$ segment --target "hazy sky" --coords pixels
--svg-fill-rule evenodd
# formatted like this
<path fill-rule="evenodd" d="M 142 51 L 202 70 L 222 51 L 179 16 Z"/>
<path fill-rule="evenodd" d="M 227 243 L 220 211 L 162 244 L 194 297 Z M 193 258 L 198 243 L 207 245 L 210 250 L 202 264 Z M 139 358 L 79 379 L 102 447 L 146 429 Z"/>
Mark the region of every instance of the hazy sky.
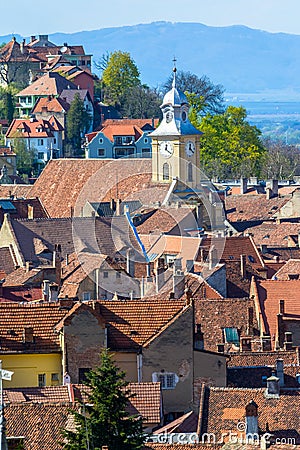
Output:
<path fill-rule="evenodd" d="M 188 22 L 197 22 L 212 26 L 224 26 L 240 24 L 254 28 L 274 32 L 282 32 L 300 34 L 300 0 L 146 0 L 55 0 L 38 2 L 37 0 L 6 0 L 1 4 L 0 27 L 0 36 L 13 33 L 25 36 L 40 34 L 50 34 L 56 32 L 63 32 L 72 33 L 78 31 L 147 23 L 155 21 Z"/>

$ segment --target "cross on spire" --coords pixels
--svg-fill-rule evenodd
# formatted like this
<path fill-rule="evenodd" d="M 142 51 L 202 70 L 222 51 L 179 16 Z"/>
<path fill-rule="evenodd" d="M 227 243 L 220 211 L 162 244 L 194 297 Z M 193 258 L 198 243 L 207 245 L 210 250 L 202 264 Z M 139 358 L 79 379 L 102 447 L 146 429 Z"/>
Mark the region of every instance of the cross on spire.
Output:
<path fill-rule="evenodd" d="M 174 56 L 173 60 L 172 60 L 174 64 L 173 65 L 173 74 L 174 72 L 172 87 L 175 88 L 176 78 L 176 70 L 177 72 L 176 64 L 177 60 L 176 60 L 175 56 Z"/>

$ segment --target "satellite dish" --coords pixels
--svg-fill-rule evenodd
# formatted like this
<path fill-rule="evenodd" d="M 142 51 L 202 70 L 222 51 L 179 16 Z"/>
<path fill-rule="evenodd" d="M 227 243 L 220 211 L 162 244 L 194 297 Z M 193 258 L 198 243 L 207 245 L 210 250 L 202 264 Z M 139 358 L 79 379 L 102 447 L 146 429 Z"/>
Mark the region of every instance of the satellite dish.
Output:
<path fill-rule="evenodd" d="M 67 47 L 65 46 L 64 46 L 60 48 L 61 53 L 65 53 L 67 51 Z"/>

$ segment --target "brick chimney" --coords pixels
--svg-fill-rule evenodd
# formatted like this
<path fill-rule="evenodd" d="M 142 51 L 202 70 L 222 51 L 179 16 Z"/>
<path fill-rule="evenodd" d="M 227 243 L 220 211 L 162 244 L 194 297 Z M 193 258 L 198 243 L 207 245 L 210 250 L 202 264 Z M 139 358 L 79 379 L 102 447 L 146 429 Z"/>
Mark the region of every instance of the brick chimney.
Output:
<path fill-rule="evenodd" d="M 259 438 L 258 431 L 258 406 L 252 399 L 246 406 L 245 410 L 246 422 L 246 438 L 247 436 L 253 439 L 257 438 L 257 441 Z"/>
<path fill-rule="evenodd" d="M 240 255 L 240 261 L 241 273 L 241 277 L 244 278 L 245 278 L 246 274 L 246 255 L 242 255 L 244 254 Z"/>
<path fill-rule="evenodd" d="M 280 386 L 284 386 L 284 363 L 283 359 L 277 359 L 275 364 L 276 374 L 279 379 L 279 384 Z"/>
<path fill-rule="evenodd" d="M 156 275 L 155 274 L 156 288 L 156 292 L 158 293 L 164 285 L 165 283 L 165 263 L 164 258 L 159 258 L 157 262 Z"/>

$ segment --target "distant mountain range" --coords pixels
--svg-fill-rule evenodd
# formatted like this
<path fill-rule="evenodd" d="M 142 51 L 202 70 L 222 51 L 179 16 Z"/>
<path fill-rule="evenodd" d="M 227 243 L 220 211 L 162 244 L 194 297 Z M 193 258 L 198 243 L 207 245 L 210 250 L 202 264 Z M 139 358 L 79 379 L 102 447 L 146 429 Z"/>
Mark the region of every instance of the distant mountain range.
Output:
<path fill-rule="evenodd" d="M 58 33 L 49 35 L 50 40 L 59 45 L 64 43 L 73 44 L 82 44 L 86 52 L 93 55 L 93 60 L 98 62 L 103 54 L 117 50 L 128 51 L 136 63 L 141 73 L 141 81 L 152 87 L 157 87 L 164 83 L 172 71 L 174 55 L 177 60 L 178 70 L 189 71 L 199 76 L 206 74 L 213 83 L 221 83 L 227 92 L 236 93 L 262 93 L 267 95 L 274 92 L 284 91 L 290 97 L 300 95 L 300 35 L 267 32 L 248 28 L 244 26 L 212 27 L 197 23 L 184 23 L 154 22 L 154 23 L 78 32 L 70 34 Z M 7 42 L 12 36 L 0 36 L 0 42 Z M 16 35 L 17 40 L 23 38 Z"/>

